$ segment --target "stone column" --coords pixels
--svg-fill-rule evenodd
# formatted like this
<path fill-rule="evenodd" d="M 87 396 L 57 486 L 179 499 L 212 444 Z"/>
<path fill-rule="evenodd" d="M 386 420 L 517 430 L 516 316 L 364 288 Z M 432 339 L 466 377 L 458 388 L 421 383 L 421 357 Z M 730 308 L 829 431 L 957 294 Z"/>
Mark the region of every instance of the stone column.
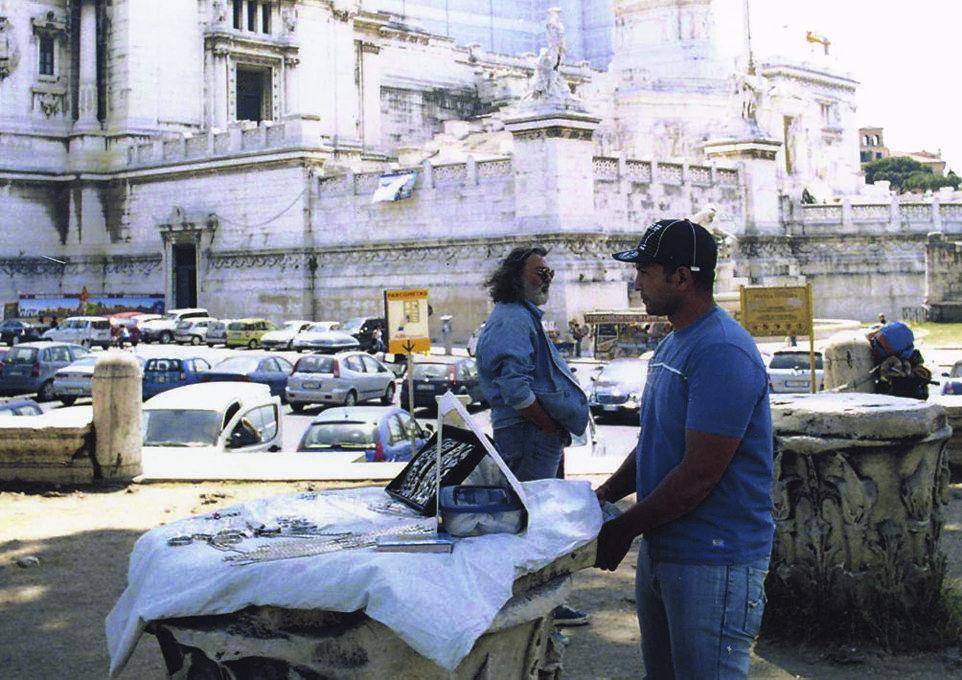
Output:
<path fill-rule="evenodd" d="M 297 69 L 300 59 L 295 55 L 286 55 L 284 58 L 284 116 L 297 116 L 299 113 L 299 106 L 298 89 L 299 81 Z"/>
<path fill-rule="evenodd" d="M 777 526 L 768 585 L 769 604 L 766 611 L 775 626 L 789 625 L 832 630 L 890 619 L 893 615 L 922 616 L 939 596 L 945 565 L 940 543 L 949 479 L 946 444 L 951 432 L 944 409 L 937 404 L 876 394 L 821 394 L 815 395 L 774 395 L 771 401 L 775 446 L 774 518 Z"/>
<path fill-rule="evenodd" d="M 96 459 L 95 476 L 102 480 L 129 480 L 142 473 L 142 461 L 141 457 L 142 437 L 141 430 L 142 376 L 139 364 L 130 353 L 119 351 L 107 351 L 96 361 L 92 382 L 93 417 L 96 442 L 95 453 Z"/>
<path fill-rule="evenodd" d="M 745 232 L 752 234 L 781 234 L 783 229 L 780 216 L 776 156 L 782 143 L 772 139 L 759 138 L 742 140 L 732 139 L 713 140 L 706 143 L 704 149 L 709 160 L 735 161 L 740 169 L 741 181 L 745 190 L 745 211 L 746 217 Z"/>
<path fill-rule="evenodd" d="M 875 376 L 872 372 L 874 365 L 871 347 L 864 332 L 839 332 L 830 337 L 823 349 L 824 365 L 823 383 L 826 391 L 875 393 Z"/>
<path fill-rule="evenodd" d="M 381 72 L 379 52 L 380 48 L 375 44 L 363 42 L 360 47 L 361 71 L 361 98 L 362 144 L 367 148 L 381 148 L 381 110 L 380 106 Z"/>
<path fill-rule="evenodd" d="M 97 9 L 95 0 L 81 0 L 80 32 L 79 77 L 78 102 L 78 118 L 74 127 L 77 131 L 100 130 L 100 125 L 97 117 L 98 109 L 97 68 Z"/>
<path fill-rule="evenodd" d="M 229 85 L 228 70 L 230 66 L 229 51 L 226 47 L 215 47 L 212 52 L 213 102 L 212 126 L 223 130 L 227 129 L 231 117 L 228 107 L 229 97 L 228 89 Z"/>

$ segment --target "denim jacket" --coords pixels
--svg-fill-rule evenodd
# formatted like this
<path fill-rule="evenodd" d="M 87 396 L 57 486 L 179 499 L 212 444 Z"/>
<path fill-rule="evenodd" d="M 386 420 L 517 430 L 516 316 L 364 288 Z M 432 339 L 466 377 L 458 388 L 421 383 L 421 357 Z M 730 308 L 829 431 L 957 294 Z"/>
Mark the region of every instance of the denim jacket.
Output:
<path fill-rule="evenodd" d="M 586 394 L 572 374 L 564 359 L 547 337 L 541 324 L 542 311 L 528 302 L 496 304 L 478 339 L 476 355 L 481 389 L 492 410 L 491 415 L 492 427 L 496 430 L 525 420 L 517 411 L 531 405 L 536 399 L 550 416 L 573 435 L 581 435 L 586 429 L 589 413 Z"/>

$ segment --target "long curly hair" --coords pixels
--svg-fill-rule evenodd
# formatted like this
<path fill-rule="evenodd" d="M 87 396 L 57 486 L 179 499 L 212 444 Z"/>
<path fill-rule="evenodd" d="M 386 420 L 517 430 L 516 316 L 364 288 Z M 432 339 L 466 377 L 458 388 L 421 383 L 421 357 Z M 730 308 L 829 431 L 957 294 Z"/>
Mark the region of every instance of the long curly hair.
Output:
<path fill-rule="evenodd" d="M 541 246 L 515 247 L 485 282 L 494 303 L 516 303 L 524 301 L 524 288 L 522 280 L 522 274 L 527 258 L 534 254 L 544 257 L 548 254 L 547 250 Z"/>

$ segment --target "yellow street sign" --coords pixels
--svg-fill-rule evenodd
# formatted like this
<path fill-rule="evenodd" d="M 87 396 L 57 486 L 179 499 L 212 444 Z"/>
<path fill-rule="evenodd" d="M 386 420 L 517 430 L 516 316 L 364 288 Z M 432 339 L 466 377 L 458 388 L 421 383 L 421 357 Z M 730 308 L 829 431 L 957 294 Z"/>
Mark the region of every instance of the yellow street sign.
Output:
<path fill-rule="evenodd" d="M 740 287 L 740 322 L 752 335 L 761 337 L 809 335 L 812 327 L 810 286 L 774 287 Z"/>
<path fill-rule="evenodd" d="M 410 354 L 417 352 L 425 353 L 430 351 L 428 293 L 428 289 L 415 289 L 413 290 L 388 290 L 384 291 L 386 321 L 388 332 L 388 351 L 392 353 Z"/>

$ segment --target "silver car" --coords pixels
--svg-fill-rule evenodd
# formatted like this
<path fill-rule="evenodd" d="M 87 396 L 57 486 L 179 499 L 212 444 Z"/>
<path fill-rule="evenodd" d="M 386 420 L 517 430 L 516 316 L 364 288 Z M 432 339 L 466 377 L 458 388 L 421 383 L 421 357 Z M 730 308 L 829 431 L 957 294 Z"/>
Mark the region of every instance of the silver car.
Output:
<path fill-rule="evenodd" d="M 360 348 L 360 343 L 356 338 L 348 333 L 330 328 L 331 324 L 336 322 L 317 322 L 296 335 L 293 340 L 293 349 L 299 352 L 304 350 L 334 353 Z"/>
<path fill-rule="evenodd" d="M 592 377 L 593 385 L 589 395 L 589 406 L 592 413 L 597 417 L 605 415 L 636 415 L 639 411 L 648 371 L 648 358 L 621 358 L 604 365 L 596 376 Z"/>
<path fill-rule="evenodd" d="M 288 378 L 285 393 L 286 399 L 294 412 L 300 412 L 307 404 L 334 404 L 352 406 L 360 402 L 379 398 L 383 404 L 392 404 L 396 393 L 395 375 L 386 365 L 366 353 L 358 352 L 341 352 L 332 356 L 319 354 L 307 356 L 298 360 L 293 372 Z"/>
<path fill-rule="evenodd" d="M 95 364 L 100 355 L 87 355 L 59 370 L 54 375 L 52 391 L 54 397 L 69 407 L 79 398 L 90 398 L 92 394 L 92 378 Z M 139 356 L 134 355 L 140 365 L 142 372 L 146 360 Z"/>
<path fill-rule="evenodd" d="M 200 345 L 205 343 L 208 330 L 211 324 L 215 323 L 217 319 L 209 318 L 190 318 L 178 322 L 174 332 L 174 341 L 178 344 L 183 344 Z"/>
<path fill-rule="evenodd" d="M 808 351 L 800 350 L 780 350 L 773 353 L 767 368 L 771 393 L 811 393 L 811 375 L 810 356 Z M 823 361 L 821 352 L 815 352 L 815 375 L 818 389 L 823 389 Z"/>
<path fill-rule="evenodd" d="M 213 322 L 209 325 L 205 336 L 205 341 L 208 347 L 212 348 L 218 344 L 226 345 L 226 340 L 227 326 L 234 320 L 230 319 L 224 319 Z"/>

